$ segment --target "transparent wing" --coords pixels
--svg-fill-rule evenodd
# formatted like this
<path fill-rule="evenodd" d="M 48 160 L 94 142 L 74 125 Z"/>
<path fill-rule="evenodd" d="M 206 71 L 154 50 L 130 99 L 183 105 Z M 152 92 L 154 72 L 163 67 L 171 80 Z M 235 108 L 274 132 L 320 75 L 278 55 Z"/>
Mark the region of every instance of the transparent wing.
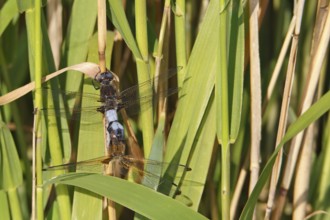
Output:
<path fill-rule="evenodd" d="M 179 164 L 177 165 L 169 164 L 169 163 L 152 160 L 144 159 L 138 159 L 128 155 L 124 155 L 122 156 L 117 156 L 113 157 L 109 156 L 104 156 L 91 159 L 82 161 L 64 164 L 46 167 L 42 170 L 44 171 L 48 171 L 49 172 L 57 170 L 89 170 L 89 167 L 104 165 L 106 165 L 110 163 L 108 162 L 115 160 L 120 161 L 120 163 L 123 167 L 127 167 L 129 168 L 133 167 L 143 173 L 144 172 L 143 168 L 144 166 L 153 167 L 154 169 L 159 168 L 163 168 L 169 166 L 177 166 L 178 168 L 178 172 L 183 172 L 192 170 L 190 168 L 184 165 Z"/>
<path fill-rule="evenodd" d="M 179 90 L 179 88 L 170 88 L 163 91 L 161 92 L 157 95 L 151 94 L 143 96 L 138 96 L 138 94 L 136 94 L 137 98 L 130 97 L 126 99 L 127 98 L 122 98 L 119 105 L 119 109 L 124 108 L 125 108 L 128 114 L 132 116 L 137 114 L 151 107 L 157 102 L 159 96 L 160 97 L 168 97 L 174 94 L 176 94 Z"/>
<path fill-rule="evenodd" d="M 51 116 L 67 118 L 71 120 L 80 120 L 83 112 L 84 114 L 84 119 L 88 119 L 88 121 L 92 121 L 96 120 L 100 121 L 100 113 L 96 110 L 102 104 L 99 102 L 100 96 L 96 94 L 88 93 L 75 92 L 69 91 L 55 90 L 48 88 L 43 88 L 35 92 L 41 92 L 45 100 L 50 102 L 49 104 L 45 103 L 46 107 L 41 109 L 40 113 L 47 116 Z M 64 104 L 72 101 L 73 108 L 70 108 Z M 81 107 L 82 101 L 85 107 Z"/>
<path fill-rule="evenodd" d="M 100 169 L 105 167 L 103 166 L 106 165 L 110 162 L 111 158 L 112 157 L 106 156 L 101 156 L 103 157 L 93 158 L 93 159 L 76 162 L 68 163 L 59 165 L 51 166 L 43 168 L 43 171 L 47 172 L 51 172 L 59 170 L 68 171 L 68 172 L 83 171 L 97 173 L 101 173 L 104 171 Z"/>
<path fill-rule="evenodd" d="M 170 69 L 166 74 L 162 74 L 149 80 L 137 85 L 122 91 L 118 97 L 119 101 L 119 108 L 125 108 L 129 115 L 134 115 L 142 111 L 143 111 L 152 106 L 151 103 L 157 101 L 158 97 L 167 97 L 172 95 L 178 92 L 180 88 L 176 87 L 166 88 L 161 90 L 156 93 L 154 90 L 154 83 L 161 85 L 168 80 L 176 77 L 178 72 L 182 67 Z"/>
<path fill-rule="evenodd" d="M 102 104 L 100 101 L 100 95 L 90 93 L 67 91 L 55 90 L 48 88 L 43 88 L 35 92 L 42 92 L 43 96 L 47 101 L 52 100 L 51 107 L 48 107 L 41 109 L 41 113 L 48 116 L 63 117 L 72 120 L 80 120 L 83 112 L 84 121 L 94 121 L 96 120 L 100 121 L 100 117 L 97 110 Z M 157 97 L 153 90 L 155 81 L 160 85 L 166 81 L 177 76 L 177 71 L 183 67 L 178 67 L 170 70 L 165 74 L 160 75 L 142 83 L 131 87 L 125 90 L 123 90 L 117 98 L 119 108 L 125 108 L 129 115 L 134 115 L 152 106 L 150 103 L 157 100 L 158 96 L 167 97 L 178 92 L 179 88 L 175 87 L 165 89 L 158 92 Z M 63 104 L 71 101 L 73 106 L 71 109 Z"/>
<path fill-rule="evenodd" d="M 176 67 L 178 68 L 173 68 L 168 71 L 168 72 L 164 74 L 160 74 L 159 76 L 151 78 L 151 79 L 146 81 L 139 84 L 126 89 L 121 92 L 119 98 L 123 99 L 132 99 L 128 97 L 134 97 L 134 99 L 137 99 L 139 95 L 139 90 L 142 97 L 143 97 L 152 95 L 149 90 L 151 88 L 153 88 L 154 83 L 157 82 L 159 84 L 163 83 L 169 79 L 170 79 L 177 75 L 178 70 L 182 69 L 182 67 Z"/>
<path fill-rule="evenodd" d="M 190 168 L 184 165 L 178 164 L 171 164 L 157 161 L 153 160 L 141 159 L 137 159 L 131 156 L 126 155 L 124 156 L 115 156 L 117 157 L 104 156 L 74 163 L 69 163 L 65 164 L 46 167 L 42 170 L 45 172 L 51 172 L 59 170 L 70 172 L 81 171 L 97 173 L 104 173 L 104 166 L 109 164 L 111 162 L 115 162 L 120 166 L 121 174 L 125 174 L 129 169 L 136 178 L 142 178 L 137 180 L 139 183 L 143 179 L 148 182 L 153 182 L 156 180 L 158 180 L 160 184 L 167 181 L 165 179 L 161 179 L 160 175 L 162 170 L 166 167 L 170 166 L 174 166 L 178 168 L 178 173 L 186 172 L 191 170 Z M 148 167 L 148 170 L 145 170 L 144 167 Z M 161 172 L 153 173 L 157 170 Z"/>

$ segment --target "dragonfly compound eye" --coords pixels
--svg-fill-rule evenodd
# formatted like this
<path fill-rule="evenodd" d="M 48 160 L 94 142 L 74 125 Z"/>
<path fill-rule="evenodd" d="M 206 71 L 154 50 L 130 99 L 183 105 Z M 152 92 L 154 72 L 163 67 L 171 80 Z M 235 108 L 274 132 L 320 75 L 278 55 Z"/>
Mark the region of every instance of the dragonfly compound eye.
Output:
<path fill-rule="evenodd" d="M 106 84 L 113 80 L 114 77 L 112 72 L 107 70 L 107 71 L 102 73 L 98 75 L 96 75 L 95 80 L 100 83 Z"/>
<path fill-rule="evenodd" d="M 103 76 L 103 80 L 105 80 L 112 81 L 114 77 L 112 72 L 111 71 L 107 71 L 101 74 L 103 75 L 102 78 Z"/>

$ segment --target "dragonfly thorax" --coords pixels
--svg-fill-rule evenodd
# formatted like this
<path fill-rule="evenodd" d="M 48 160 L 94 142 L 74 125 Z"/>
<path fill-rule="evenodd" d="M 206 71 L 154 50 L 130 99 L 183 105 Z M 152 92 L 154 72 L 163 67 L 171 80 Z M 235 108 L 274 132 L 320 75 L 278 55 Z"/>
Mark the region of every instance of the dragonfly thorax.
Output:
<path fill-rule="evenodd" d="M 110 142 L 108 151 L 113 157 L 117 156 L 121 156 L 125 155 L 125 150 L 126 150 L 125 146 L 125 142 L 121 140 L 119 140 L 115 137 L 112 137 Z"/>

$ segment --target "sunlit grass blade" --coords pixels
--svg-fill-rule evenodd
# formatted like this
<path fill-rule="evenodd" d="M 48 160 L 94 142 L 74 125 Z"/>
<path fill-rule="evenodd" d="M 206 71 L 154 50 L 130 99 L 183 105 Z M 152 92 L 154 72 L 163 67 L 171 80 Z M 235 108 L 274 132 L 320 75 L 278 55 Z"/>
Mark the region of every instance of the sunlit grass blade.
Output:
<path fill-rule="evenodd" d="M 16 2 L 18 1 L 14 0 L 8 0 L 3 6 L 0 11 L 0 35 L 1 37 L 4 30 L 5 30 L 9 23 L 18 13 L 17 5 Z"/>
<path fill-rule="evenodd" d="M 22 186 L 23 182 L 23 174 L 21 168 L 19 159 L 15 144 L 11 134 L 9 130 L 6 126 L 2 121 L 0 116 L 0 136 L 1 168 L 0 188 L 5 191 L 8 197 L 8 201 L 10 208 L 11 216 L 16 219 L 22 219 L 21 205 L 18 198 L 18 187 Z"/>
<path fill-rule="evenodd" d="M 74 174 L 69 174 L 60 176 L 48 182 L 49 183 L 59 183 L 72 185 L 80 187 L 111 199 L 117 203 L 129 208 L 130 209 L 143 215 L 148 218 L 153 219 L 206 219 L 205 217 L 189 208 L 183 204 L 171 198 L 156 192 L 149 188 L 114 177 L 96 174 L 76 173 Z"/>
<path fill-rule="evenodd" d="M 111 20 L 116 28 L 118 30 L 135 57 L 141 59 L 142 59 L 141 54 L 139 50 L 137 45 L 130 27 L 123 7 L 122 2 L 115 0 L 108 0 L 110 7 L 110 9 L 111 13 L 107 13 L 109 17 L 109 14 L 111 19 Z"/>
<path fill-rule="evenodd" d="M 95 108 L 95 114 L 99 119 L 99 123 L 95 123 L 87 124 L 81 121 L 79 128 L 79 132 L 75 134 L 76 136 L 78 145 L 76 151 L 77 155 L 76 159 L 79 161 L 85 160 L 101 156 L 104 156 L 105 148 L 104 132 L 104 128 L 102 119 L 103 117 L 101 113 L 96 112 Z M 77 188 L 75 188 L 73 203 L 73 212 L 72 214 L 73 218 L 81 219 L 82 218 L 101 218 L 102 214 L 102 198 L 96 194 Z M 98 44 L 97 32 L 90 40 L 88 46 L 88 61 L 98 63 L 98 49 L 97 42 Z M 111 58 L 112 54 L 112 48 L 114 40 L 114 32 L 108 32 L 107 35 L 106 49 L 105 53 L 107 58 Z M 92 79 L 85 77 L 85 83 L 83 87 L 83 92 L 90 93 L 94 93 L 95 95 L 99 95 L 100 91 L 95 89 L 91 82 L 92 82 Z M 83 97 L 82 102 L 82 108 L 89 107 L 90 104 Z M 110 59 L 106 59 L 106 66 L 110 69 Z M 84 112 L 82 114 L 82 118 L 89 118 L 83 115 L 88 114 Z M 81 212 L 81 210 L 85 210 L 85 212 Z"/>
<path fill-rule="evenodd" d="M 208 167 L 209 160 L 212 151 L 208 148 L 213 148 L 213 143 L 214 137 L 212 132 L 207 132 L 206 137 L 212 139 L 212 145 L 209 141 L 206 145 L 201 144 L 195 145 L 195 141 L 201 138 L 201 131 L 202 121 L 207 115 L 206 110 L 212 101 L 211 96 L 214 89 L 214 84 L 217 58 L 216 56 L 218 37 L 214 30 L 218 29 L 219 22 L 218 18 L 219 12 L 219 6 L 217 1 L 211 1 L 206 13 L 189 60 L 186 69 L 185 78 L 182 89 L 180 93 L 178 106 L 171 129 L 168 140 L 165 161 L 172 161 L 181 160 L 180 164 L 186 164 L 194 170 L 198 170 L 204 177 L 205 171 L 200 171 L 199 166 Z M 193 196 L 196 200 L 192 201 L 195 207 L 198 207 L 201 194 Z M 200 164 L 189 164 L 190 158 L 198 157 Z M 195 153 L 203 151 L 208 152 L 202 155 L 198 155 Z M 199 182 L 199 178 L 191 180 Z"/>
<path fill-rule="evenodd" d="M 51 72 L 55 71 L 55 67 L 50 47 L 45 20 L 42 12 L 41 15 L 41 19 L 40 23 L 41 27 L 36 27 L 34 21 L 34 12 L 27 12 L 26 15 L 26 23 L 28 28 L 29 60 L 30 64 L 35 62 L 36 47 L 36 42 L 33 40 L 36 36 L 36 30 L 39 28 L 41 29 L 42 39 L 42 47 L 40 48 L 42 55 L 43 53 L 41 62 L 43 63 L 42 68 L 40 62 L 40 66 L 37 70 L 36 65 L 30 65 L 31 78 L 34 79 L 36 73 L 41 74 L 39 77 L 47 72 Z M 53 162 L 58 164 L 62 163 L 62 159 L 61 140 L 58 128 L 55 126 L 50 126 L 48 132 L 49 135 L 44 135 L 47 133 L 43 130 L 42 137 L 44 138 L 41 138 L 41 132 L 38 132 L 38 138 L 42 139 L 42 142 L 36 142 L 42 146 L 39 147 L 45 147 L 47 142 L 47 138 L 48 136 L 49 146 L 50 146 L 49 150 L 51 154 Z M 59 203 L 60 209 L 60 214 L 62 218 L 69 218 L 70 214 L 70 203 L 67 190 L 65 187 L 61 186 L 62 187 L 57 187 L 58 193 L 62 193 L 62 196 L 57 198 L 61 201 Z M 47 151 L 44 149 L 40 149 L 39 156 L 45 158 L 45 155 L 40 155 Z M 42 203 L 37 206 L 38 208 L 39 216 L 41 216 Z M 40 108 L 40 104 L 36 104 L 38 100 L 35 100 L 35 104 Z M 40 89 L 41 85 L 37 86 L 37 83 L 35 87 Z M 37 126 L 40 128 L 45 128 L 46 126 Z M 36 93 L 36 98 L 41 96 Z M 51 100 L 45 100 L 50 104 Z M 42 197 L 39 194 L 37 197 L 38 198 Z M 38 160 L 41 161 L 41 158 L 37 158 Z M 40 163 L 40 171 L 42 166 Z M 37 177 L 41 177 L 40 173 Z M 54 118 L 50 120 L 54 120 Z"/>
<path fill-rule="evenodd" d="M 93 0 L 78 0 L 73 2 L 69 24 L 66 37 L 64 38 L 65 44 L 65 53 L 63 56 L 62 65 L 68 66 L 72 65 L 86 61 L 86 59 L 88 52 L 89 41 L 94 32 L 96 23 L 97 11 L 97 1 Z M 81 88 L 81 84 L 84 77 L 80 74 L 72 74 L 72 71 L 69 71 L 66 75 L 65 86 L 63 89 L 71 91 L 76 91 Z M 69 103 L 71 105 L 73 104 Z"/>
<path fill-rule="evenodd" d="M 151 151 L 149 157 L 149 159 L 162 162 L 163 158 L 163 152 L 165 141 L 164 133 L 165 119 L 165 115 L 163 112 L 160 116 L 160 118 L 157 130 L 155 134 Z M 159 184 L 160 179 L 153 179 L 151 183 L 150 181 L 147 182 L 143 180 L 142 184 L 148 186 L 149 188 L 153 188 L 156 189 Z M 151 167 L 145 167 L 145 170 L 159 176 L 160 178 L 162 171 L 163 170 L 160 170 L 161 167 L 156 168 L 156 170 Z"/>
<path fill-rule="evenodd" d="M 10 210 L 8 202 L 8 198 L 4 190 L 0 190 L 0 210 L 2 218 L 6 219 L 10 219 Z"/>
<path fill-rule="evenodd" d="M 179 188 L 183 195 L 190 199 L 192 203 L 191 206 L 192 209 L 198 211 L 199 207 L 202 198 L 201 195 L 203 194 L 205 186 L 204 187 L 208 173 L 204 170 L 208 170 L 210 165 L 216 133 L 215 134 L 216 129 L 215 108 L 214 95 L 212 95 L 210 101 L 203 119 L 201 123 L 201 127 L 196 135 L 198 138 L 194 143 L 194 150 L 189 166 L 193 169 L 189 172 L 187 172 L 183 179 L 187 181 L 192 180 L 200 184 L 201 185 L 186 184 L 188 185 L 182 184 Z"/>
<path fill-rule="evenodd" d="M 244 16 L 242 2 L 232 3 L 232 8 L 230 24 L 229 51 L 228 59 L 228 63 L 229 99 L 229 111 L 231 115 L 230 124 L 230 141 L 232 144 L 236 140 L 240 128 L 241 116 L 243 97 L 244 65 L 245 42 L 244 25 Z"/>

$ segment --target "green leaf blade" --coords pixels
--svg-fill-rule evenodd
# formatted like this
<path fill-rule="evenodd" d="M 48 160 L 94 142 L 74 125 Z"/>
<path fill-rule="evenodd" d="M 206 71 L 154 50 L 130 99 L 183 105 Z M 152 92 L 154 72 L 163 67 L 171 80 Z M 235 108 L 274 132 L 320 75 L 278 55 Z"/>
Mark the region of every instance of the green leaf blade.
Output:
<path fill-rule="evenodd" d="M 206 219 L 205 217 L 180 203 L 168 197 L 143 186 L 123 180 L 122 179 L 110 176 L 105 176 L 98 174 L 75 173 L 69 174 L 62 175 L 48 182 L 47 184 L 52 183 L 61 183 L 80 187 L 106 197 L 143 215 L 151 219 L 202 219 Z"/>

